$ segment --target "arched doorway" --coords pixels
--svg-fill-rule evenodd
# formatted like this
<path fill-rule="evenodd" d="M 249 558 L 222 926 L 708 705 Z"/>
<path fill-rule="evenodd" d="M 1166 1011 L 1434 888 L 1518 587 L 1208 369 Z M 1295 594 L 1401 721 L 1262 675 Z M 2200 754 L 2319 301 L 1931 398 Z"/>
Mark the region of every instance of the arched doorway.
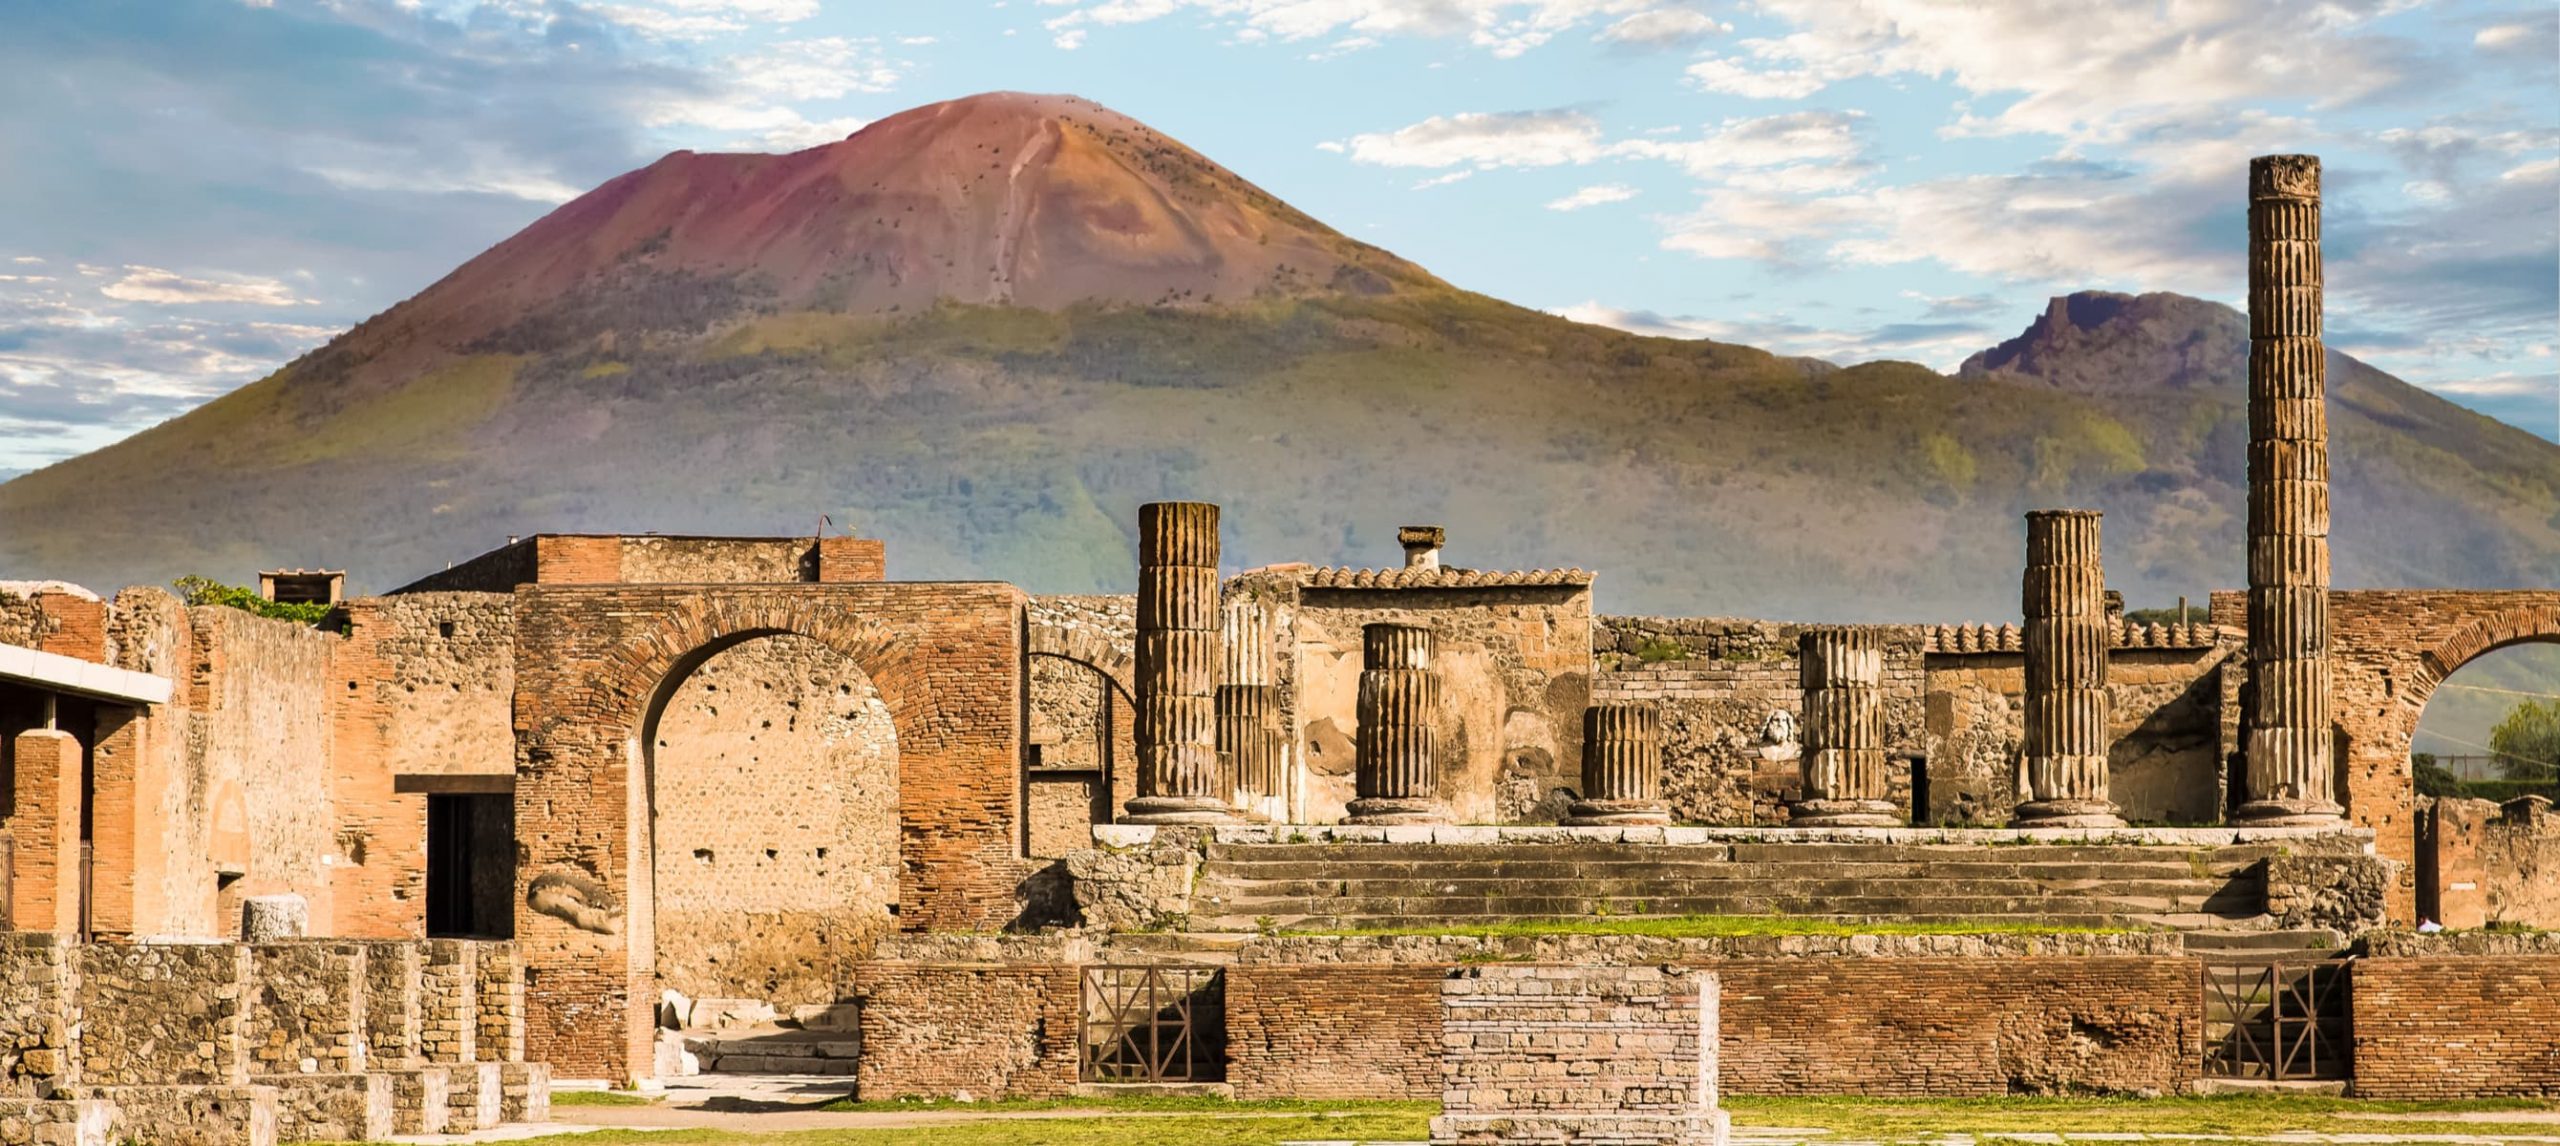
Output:
<path fill-rule="evenodd" d="M 1134 795 L 1134 700 L 1119 679 L 1089 661 L 1055 654 L 1035 653 L 1028 657 L 1029 716 L 1025 762 L 1027 852 L 1034 858 L 1051 859 L 1091 845 L 1091 825 L 1111 822 L 1117 808 Z"/>
<path fill-rule="evenodd" d="M 786 1013 L 795 1005 L 832 1003 L 842 997 L 852 964 L 869 957 L 879 938 L 894 927 L 899 865 L 897 738 L 889 710 L 868 676 L 848 657 L 812 637 L 780 632 L 747 639 L 714 651 L 667 688 L 646 732 L 649 895 L 646 916 L 657 986 L 689 997 L 761 1000 Z"/>
<path fill-rule="evenodd" d="M 2546 801 L 2560 797 L 2560 634 L 2539 634 L 2498 645 L 2457 664 L 2428 694 L 2410 744 L 2410 773 L 2422 810 L 2416 823 L 2416 904 L 2419 917 L 2459 930 L 2499 924 L 2542 928 L 2560 925 L 2560 887 L 2546 874 L 2560 863 L 2560 825 L 2553 824 Z"/>

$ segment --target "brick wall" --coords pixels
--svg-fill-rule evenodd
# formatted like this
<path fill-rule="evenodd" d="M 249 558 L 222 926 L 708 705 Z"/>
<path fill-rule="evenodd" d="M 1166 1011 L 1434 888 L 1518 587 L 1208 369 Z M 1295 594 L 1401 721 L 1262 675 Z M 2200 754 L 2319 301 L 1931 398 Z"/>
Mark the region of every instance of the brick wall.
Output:
<path fill-rule="evenodd" d="M 2357 962 L 2351 971 L 2355 1049 L 2354 1092 L 2363 1097 L 2412 1100 L 2503 1096 L 2560 1097 L 2560 956 L 2519 955 L 2428 958 L 2368 958 Z"/>
<path fill-rule="evenodd" d="M 1282 1098 L 1435 1098 L 1441 1090 L 1439 989 L 1447 969 L 1438 966 L 1238 964 L 1225 973 L 1229 1081 L 1239 1099 Z"/>
<path fill-rule="evenodd" d="M 2450 929 L 2476 929 L 2492 923 L 2547 929 L 2560 928 L 2560 816 L 2534 797 L 2521 797 L 2502 806 L 2488 801 L 2442 798 L 2421 805 L 2417 874 L 2429 883 L 2418 890 L 2418 910 Z"/>
<path fill-rule="evenodd" d="M 815 580 L 829 583 L 872 582 L 886 580 L 885 545 L 882 540 L 850 537 L 821 537 L 817 543 Z"/>
<path fill-rule="evenodd" d="M 862 1052 L 857 1073 L 857 1097 L 875 1101 L 910 1096 L 952 1097 L 964 1092 L 977 1100 L 1056 1097 L 1071 1093 L 1079 1076 L 1081 975 L 1079 967 L 1058 964 L 936 965 L 877 963 L 865 968 L 857 987 Z"/>
<path fill-rule="evenodd" d="M 1970 1096 L 2027 1093 L 2179 1091 L 2199 1073 L 2202 1005 L 2194 960 L 2170 956 L 2022 956 L 1998 958 L 1820 957 L 1682 961 L 1715 973 L 1723 985 L 1723 1080 L 1726 1093 L 1760 1095 L 1848 1094 Z M 1448 965 L 1244 965 L 1229 972 L 1231 1077 L 1241 1095 L 1426 1099 L 1438 1094 L 1437 990 Z M 1314 1050 L 1339 1043 L 1347 1026 L 1360 1032 L 1360 1050 L 1329 1059 Z M 1375 1016 L 1373 1026 L 1357 1025 L 1361 1013 Z"/>
<path fill-rule="evenodd" d="M 1660 967 L 1495 966 L 1462 968 L 1440 983 L 1444 1117 L 1434 1120 L 1434 1137 L 1471 1141 L 1553 1141 L 1492 1120 L 1565 1116 L 1577 1140 L 1687 1141 L 1647 1134 L 1665 1118 L 1697 1114 L 1716 1105 L 1716 983 L 1713 975 Z"/>
<path fill-rule="evenodd" d="M 431 939 L 420 945 L 420 999 L 419 1056 L 430 1064 L 458 1064 L 479 1061 L 476 1046 L 481 1016 L 476 992 L 481 978 L 474 943 L 465 940 Z"/>
<path fill-rule="evenodd" d="M 656 987 L 646 948 L 626 937 L 650 932 L 649 856 L 633 854 L 648 789 L 629 751 L 664 687 L 728 644 L 758 636 L 795 632 L 850 658 L 877 690 L 897 733 L 899 852 L 898 922 L 906 928 L 993 929 L 1014 917 L 1016 888 L 1033 867 L 1021 854 L 1022 594 L 1004 584 L 881 584 L 738 586 L 536 586 L 517 594 L 517 837 L 520 847 L 517 931 L 536 1008 L 528 1018 L 528 1052 L 571 1077 L 627 1078 L 650 1069 Z"/>
<path fill-rule="evenodd" d="M 524 1055 L 526 998 L 522 962 L 514 943 L 481 941 L 470 944 L 475 976 L 474 1003 L 476 1021 L 473 1042 L 474 1058 L 482 1062 L 523 1062 Z"/>

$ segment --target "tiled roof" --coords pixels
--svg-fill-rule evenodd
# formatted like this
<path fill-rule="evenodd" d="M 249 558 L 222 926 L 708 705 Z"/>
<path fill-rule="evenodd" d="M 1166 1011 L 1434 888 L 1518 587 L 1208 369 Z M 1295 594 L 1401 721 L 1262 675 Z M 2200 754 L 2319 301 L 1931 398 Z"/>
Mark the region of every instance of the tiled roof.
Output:
<path fill-rule="evenodd" d="M 1993 625 L 1933 625 L 1925 628 L 1924 651 L 1934 653 L 2023 652 L 2023 631 L 2015 624 Z M 2192 649 L 2213 647 L 2222 636 L 2219 626 L 2199 622 L 2186 624 L 2122 624 L 2115 633 L 2114 648 Z"/>

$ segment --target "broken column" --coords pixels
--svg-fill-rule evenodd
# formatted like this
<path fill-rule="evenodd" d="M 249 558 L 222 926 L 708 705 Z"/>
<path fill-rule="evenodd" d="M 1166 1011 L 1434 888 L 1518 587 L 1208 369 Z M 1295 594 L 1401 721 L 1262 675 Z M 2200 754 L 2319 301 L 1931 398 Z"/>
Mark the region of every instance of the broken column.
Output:
<path fill-rule="evenodd" d="M 1887 798 L 1889 789 L 1883 730 L 1882 671 L 1883 653 L 1880 633 L 1871 628 L 1820 628 L 1804 631 L 1799 640 L 1800 678 L 1804 709 L 1801 758 L 1803 796 L 1790 806 L 1790 825 L 1823 827 L 1899 825 L 1902 821 L 1898 807 Z"/>
<path fill-rule="evenodd" d="M 1571 803 L 1564 823 L 1571 826 L 1658 825 L 1670 823 L 1667 805 L 1660 798 L 1661 754 L 1659 712 L 1651 703 L 1630 702 L 1591 705 L 1584 712 L 1581 778 L 1582 798 Z"/>
<path fill-rule="evenodd" d="M 2251 700 L 2246 709 L 2246 798 L 2234 819 L 2255 824 L 2330 824 L 2342 819 L 2333 777 L 2328 616 L 2329 557 L 2319 162 L 2313 155 L 2278 155 L 2253 158 L 2250 169 L 2249 365 L 2248 630 Z"/>
<path fill-rule="evenodd" d="M 1216 752 L 1216 688 L 1219 663 L 1218 506 L 1202 503 L 1166 502 L 1141 505 L 1139 516 L 1139 590 L 1137 595 L 1136 736 L 1138 794 L 1127 803 L 1125 822 L 1150 824 L 1219 823 L 1232 819 Z"/>
<path fill-rule="evenodd" d="M 1433 720 L 1439 708 L 1440 679 L 1431 666 L 1431 631 L 1419 625 L 1379 622 L 1363 628 L 1363 670 L 1359 679 L 1355 751 L 1357 797 L 1347 806 L 1347 821 L 1356 824 L 1447 823 L 1447 810 L 1436 798 Z"/>
<path fill-rule="evenodd" d="M 1224 673 L 1217 695 L 1217 743 L 1237 809 L 1256 819 L 1281 820 L 1286 819 L 1282 769 L 1282 746 L 1277 687 L 1271 683 L 1271 627 L 1268 615 L 1254 602 L 1231 603 L 1225 610 Z"/>
<path fill-rule="evenodd" d="M 1398 541 L 1405 554 L 1406 567 L 1410 569 L 1436 569 L 1440 567 L 1440 554 L 1447 538 L 1444 527 L 1428 525 L 1401 526 L 1398 531 Z"/>
<path fill-rule="evenodd" d="M 2025 705 L 2020 794 L 2015 823 L 2021 827 L 2119 827 L 2124 825 L 2108 795 L 2108 736 L 2107 657 L 2113 634 L 2101 560 L 2101 513 L 2085 510 L 2052 510 L 2027 513 L 2027 561 L 2023 577 Z"/>

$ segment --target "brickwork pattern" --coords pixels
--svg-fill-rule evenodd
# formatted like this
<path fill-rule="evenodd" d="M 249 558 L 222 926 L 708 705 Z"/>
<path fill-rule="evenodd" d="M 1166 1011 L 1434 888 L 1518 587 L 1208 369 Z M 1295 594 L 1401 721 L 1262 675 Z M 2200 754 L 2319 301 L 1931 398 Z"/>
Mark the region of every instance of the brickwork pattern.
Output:
<path fill-rule="evenodd" d="M 476 1019 L 473 1046 L 477 1061 L 522 1062 L 525 1051 L 525 981 L 519 951 L 512 942 L 476 942 L 471 945 L 475 973 L 474 1000 Z"/>
<path fill-rule="evenodd" d="M 978 1100 L 1056 1097 L 1071 1094 L 1078 1079 L 1081 1023 L 1081 972 L 1069 965 L 944 966 L 879 963 L 866 968 L 858 986 L 862 1052 L 857 1072 L 857 1098 L 877 1101 L 909 1096 L 952 1097 L 965 1093 Z"/>
<path fill-rule="evenodd" d="M 741 587 L 534 587 L 518 594 L 517 815 L 520 867 L 518 929 L 531 995 L 542 1001 L 528 1017 L 528 1054 L 572 1076 L 622 1078 L 649 1070 L 657 989 L 646 957 L 634 958 L 630 933 L 648 925 L 646 897 L 634 898 L 635 878 L 651 860 L 632 853 L 638 788 L 626 748 L 666 683 L 729 643 L 779 632 L 812 637 L 851 659 L 872 681 L 895 724 L 899 755 L 899 923 L 914 928 L 993 928 L 1013 917 L 1015 889 L 1032 866 L 1019 856 L 1023 595 L 1004 584 L 883 584 Z M 529 901 L 537 883 L 551 912 Z"/>
<path fill-rule="evenodd" d="M 423 1009 L 421 998 L 422 954 L 417 943 L 400 941 L 365 942 L 364 1031 L 368 1063 L 380 1069 L 399 1070 L 424 1062 L 421 1040 Z"/>
<path fill-rule="evenodd" d="M 1726 1134 L 1717 1108 L 1717 982 L 1712 974 L 1658 967 L 1505 966 L 1464 968 L 1450 974 L 1440 986 L 1444 1114 L 1431 1121 L 1432 1142 L 1449 1146 L 1509 1143 L 1720 1145 Z"/>
<path fill-rule="evenodd" d="M 1228 1055 L 1227 1079 L 1238 1099 L 1287 1098 L 1330 1099 L 1436 1097 L 1442 1086 L 1436 1053 L 1440 1032 L 1439 986 L 1446 973 L 1437 966 L 1330 966 L 1237 964 L 1224 975 Z"/>
<path fill-rule="evenodd" d="M 419 1057 L 429 1064 L 462 1064 L 479 1060 L 476 1047 L 480 1012 L 477 996 L 479 973 L 473 942 L 438 938 L 421 944 Z"/>
<path fill-rule="evenodd" d="M 2438 958 L 2366 958 L 2351 969 L 2355 1050 L 2354 1093 L 2377 1099 L 2420 1100 L 2505 1096 L 2560 1098 L 2560 955 Z"/>

